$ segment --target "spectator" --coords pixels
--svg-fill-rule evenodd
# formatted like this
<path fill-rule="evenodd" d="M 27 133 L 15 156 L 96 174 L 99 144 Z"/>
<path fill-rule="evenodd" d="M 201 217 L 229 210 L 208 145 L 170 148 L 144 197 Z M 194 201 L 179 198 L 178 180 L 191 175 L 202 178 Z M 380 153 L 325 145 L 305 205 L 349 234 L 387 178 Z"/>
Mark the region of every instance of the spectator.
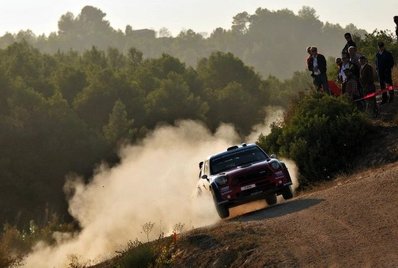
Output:
<path fill-rule="evenodd" d="M 322 88 L 324 92 L 330 95 L 330 91 L 328 85 L 328 81 L 326 72 L 327 70 L 327 65 L 325 57 L 321 54 L 319 54 L 316 47 L 311 47 L 312 61 L 312 65 L 310 71 L 312 71 L 314 75 L 313 80 L 314 84 L 318 91 Z"/>
<path fill-rule="evenodd" d="M 362 54 L 357 53 L 357 48 L 353 46 L 351 46 L 348 48 L 348 52 L 350 59 L 350 61 L 353 65 L 351 69 L 353 73 L 355 79 L 357 80 L 359 88 L 358 86 L 358 88 L 361 95 L 362 95 L 363 90 L 359 80 L 360 78 L 360 66 L 359 59 L 361 55 Z"/>
<path fill-rule="evenodd" d="M 341 75 L 342 63 L 343 65 L 342 59 L 338 57 L 338 58 L 335 59 L 335 61 L 337 68 L 338 71 L 337 76 L 337 82 L 339 82 L 341 84 L 343 81 Z"/>
<path fill-rule="evenodd" d="M 346 88 L 346 93 L 353 102 L 355 102 L 358 108 L 358 109 L 362 110 L 363 109 L 363 105 L 362 101 L 359 101 L 360 97 L 360 93 L 358 88 L 358 84 L 354 76 L 352 71 L 349 69 L 345 69 L 344 72 L 347 78 L 346 85 L 345 90 Z"/>
<path fill-rule="evenodd" d="M 394 16 L 393 18 L 396 25 L 396 31 L 397 41 L 398 39 L 398 16 Z"/>
<path fill-rule="evenodd" d="M 376 55 L 376 68 L 380 84 L 380 88 L 382 89 L 386 89 L 386 84 L 390 85 L 394 84 L 392 82 L 392 69 L 394 65 L 394 61 L 393 57 L 391 53 L 385 49 L 385 47 L 384 43 L 380 41 L 379 43 L 378 41 L 378 52 Z M 388 100 L 391 102 L 393 101 L 394 93 L 395 92 L 393 90 L 389 91 L 389 98 L 387 92 L 384 92 L 382 96 L 382 104 L 386 103 Z"/>
<path fill-rule="evenodd" d="M 359 73 L 359 71 L 357 69 L 358 67 L 352 63 L 351 64 L 348 52 L 344 52 L 346 53 L 342 53 L 342 64 L 339 75 L 341 77 L 342 85 L 342 93 L 344 94 L 346 91 L 346 87 L 347 77 L 345 71 L 345 70 L 349 69 L 353 73 Z"/>
<path fill-rule="evenodd" d="M 360 65 L 360 83 L 366 97 L 367 94 L 374 93 L 376 90 L 374 82 L 374 75 L 372 66 L 368 63 L 368 61 L 366 57 L 362 55 L 359 59 Z M 374 97 L 367 99 L 366 102 L 371 105 L 374 115 L 377 115 L 378 113 L 377 105 L 376 101 L 376 97 L 374 95 Z"/>
<path fill-rule="evenodd" d="M 356 47 L 356 43 L 354 42 L 350 33 L 345 33 L 344 36 L 347 42 L 346 43 L 343 49 L 342 48 L 342 53 L 348 52 L 348 49 L 351 45 L 352 46 Z"/>
<path fill-rule="evenodd" d="M 350 62 L 351 62 L 357 66 L 359 70 L 360 63 L 359 65 L 359 59 L 361 55 L 357 52 L 357 48 L 354 46 L 350 46 L 348 49 L 348 53 L 350 58 Z"/>
<path fill-rule="evenodd" d="M 311 50 L 311 46 L 307 47 L 307 53 L 309 54 L 306 60 L 307 64 L 308 71 L 309 70 L 311 71 L 311 75 L 312 77 L 314 76 L 313 69 L 313 65 L 312 67 L 313 61 Z"/>

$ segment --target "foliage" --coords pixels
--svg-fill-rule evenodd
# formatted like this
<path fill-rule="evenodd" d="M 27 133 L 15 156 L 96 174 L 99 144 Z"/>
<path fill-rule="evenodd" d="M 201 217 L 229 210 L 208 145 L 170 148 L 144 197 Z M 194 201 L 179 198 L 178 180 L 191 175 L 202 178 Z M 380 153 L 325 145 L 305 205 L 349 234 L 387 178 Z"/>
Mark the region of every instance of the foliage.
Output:
<path fill-rule="evenodd" d="M 132 47 L 142 52 L 145 58 L 156 58 L 165 53 L 178 58 L 189 66 L 194 66 L 203 58 L 208 56 L 216 51 L 230 52 L 237 56 L 250 66 L 254 67 L 264 77 L 271 75 L 281 78 L 289 78 L 293 72 L 306 68 L 303 60 L 306 54 L 305 48 L 310 45 L 318 46 L 320 51 L 327 56 L 338 55 L 345 42 L 343 36 L 345 32 L 351 32 L 357 36 L 363 36 L 366 32 L 357 28 L 351 24 L 343 28 L 338 24 L 324 23 L 320 21 L 318 16 L 313 8 L 304 6 L 295 14 L 290 10 L 285 9 L 273 11 L 266 9 L 259 8 L 252 14 L 244 11 L 233 16 L 230 29 L 217 28 L 205 39 L 206 34 L 197 33 L 191 29 L 181 31 L 176 37 L 172 37 L 167 29 L 163 27 L 157 32 L 147 29 L 133 29 L 130 25 L 126 26 L 124 31 L 114 29 L 106 19 L 106 14 L 98 8 L 91 6 L 84 6 L 78 16 L 68 12 L 60 17 L 58 24 L 58 31 L 47 35 L 36 36 L 31 30 L 21 31 L 16 34 L 7 33 L 0 38 L 0 47 L 4 48 L 13 43 L 24 40 L 44 52 L 49 53 L 66 52 L 72 49 L 82 53 L 94 46 L 102 50 L 106 50 L 110 47 L 115 48 L 124 54 L 130 53 Z"/>
<path fill-rule="evenodd" d="M 22 261 L 23 256 L 30 252 L 34 245 L 40 241 L 42 241 L 50 245 L 54 244 L 56 241 L 53 233 L 72 233 L 74 230 L 74 226 L 70 224 L 61 223 L 59 217 L 54 214 L 48 217 L 48 221 L 45 225 L 39 226 L 32 220 L 26 229 L 18 229 L 17 227 L 5 224 L 1 233 L 0 234 L 0 267 L 12 267 L 13 265 L 18 266 Z"/>
<path fill-rule="evenodd" d="M 116 267 L 124 268 L 133 267 L 150 267 L 155 261 L 156 257 L 155 253 L 153 249 L 150 245 L 140 243 L 132 249 L 126 254 L 121 258 L 117 266 Z"/>
<path fill-rule="evenodd" d="M 258 142 L 260 146 L 273 153 L 278 153 L 295 161 L 298 167 L 300 172 L 303 176 L 301 184 L 330 179 L 335 174 L 350 168 L 350 164 L 354 158 L 359 152 L 361 147 L 366 141 L 366 137 L 369 127 L 366 119 L 349 100 L 344 97 L 335 98 L 321 93 L 314 93 L 309 95 L 305 95 L 298 99 L 297 103 L 292 104 L 285 117 L 285 121 L 281 125 L 273 124 L 271 133 L 268 137 L 261 136 Z"/>
<path fill-rule="evenodd" d="M 365 35 L 363 39 L 359 39 L 358 42 L 359 52 L 367 57 L 370 63 L 374 63 L 376 59 L 377 46 L 378 42 L 383 41 L 386 45 L 386 49 L 390 51 L 393 55 L 394 59 L 398 59 L 398 43 L 394 41 L 396 38 L 392 32 L 380 30 L 378 31 L 376 30 L 371 33 Z"/>
<path fill-rule="evenodd" d="M 149 235 L 152 231 L 153 227 L 154 227 L 155 223 L 151 222 L 149 222 L 145 223 L 142 227 L 143 231 L 146 235 L 147 236 L 147 240 L 149 243 Z"/>
<path fill-rule="evenodd" d="M 162 267 L 172 265 L 173 261 L 173 257 L 171 253 L 173 248 L 173 244 L 172 239 L 161 236 L 155 241 L 148 243 L 143 243 L 136 239 L 135 241 L 129 241 L 126 249 L 119 253 L 119 257 L 117 257 L 114 266 L 122 268 L 127 267 Z"/>

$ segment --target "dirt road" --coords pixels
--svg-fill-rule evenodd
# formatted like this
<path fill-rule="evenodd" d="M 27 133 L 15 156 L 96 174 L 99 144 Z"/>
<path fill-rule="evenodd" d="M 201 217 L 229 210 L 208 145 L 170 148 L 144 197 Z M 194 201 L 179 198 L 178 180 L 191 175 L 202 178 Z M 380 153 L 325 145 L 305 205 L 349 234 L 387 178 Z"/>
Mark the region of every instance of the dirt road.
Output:
<path fill-rule="evenodd" d="M 398 267 L 398 162 L 381 167 L 358 173 L 351 177 L 340 178 L 318 190 L 298 197 L 290 201 L 248 214 L 224 221 L 214 226 L 194 230 L 184 236 L 177 242 L 175 263 L 175 267 L 267 267 L 271 266 L 306 267 Z"/>

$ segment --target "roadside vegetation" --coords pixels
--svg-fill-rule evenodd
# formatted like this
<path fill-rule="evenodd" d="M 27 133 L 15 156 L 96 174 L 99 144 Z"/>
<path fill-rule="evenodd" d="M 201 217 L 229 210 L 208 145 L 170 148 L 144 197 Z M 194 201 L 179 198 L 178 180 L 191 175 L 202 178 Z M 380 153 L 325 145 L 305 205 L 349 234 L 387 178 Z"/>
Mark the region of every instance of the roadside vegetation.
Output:
<path fill-rule="evenodd" d="M 362 146 L 367 143 L 367 135 L 370 130 L 370 123 L 364 113 L 359 111 L 351 102 L 348 98 L 342 97 L 337 98 L 320 93 L 311 93 L 313 94 L 299 96 L 286 113 L 283 122 L 273 124 L 271 128 L 271 133 L 267 136 L 261 135 L 259 139 L 258 144 L 269 152 L 275 153 L 287 158 L 294 160 L 300 171 L 300 185 L 303 187 L 313 182 L 333 179 L 336 174 L 345 172 L 351 169 L 354 158 L 360 154 Z"/>

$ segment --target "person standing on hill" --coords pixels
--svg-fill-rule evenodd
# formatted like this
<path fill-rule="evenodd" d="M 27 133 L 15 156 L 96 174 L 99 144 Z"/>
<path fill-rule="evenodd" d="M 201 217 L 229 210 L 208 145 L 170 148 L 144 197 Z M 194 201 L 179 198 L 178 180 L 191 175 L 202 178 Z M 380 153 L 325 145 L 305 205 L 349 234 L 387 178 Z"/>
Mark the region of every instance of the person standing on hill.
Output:
<path fill-rule="evenodd" d="M 345 70 L 349 69 L 353 75 L 354 74 L 359 74 L 359 70 L 358 66 L 357 66 L 351 62 L 350 61 L 350 54 L 349 56 L 348 52 L 345 52 L 343 53 L 342 54 L 342 64 L 340 69 L 339 76 L 341 77 L 342 85 L 342 93 L 344 94 L 346 91 L 346 86 L 347 78 Z M 357 75 L 356 79 L 358 80 L 359 78 Z M 355 77 L 354 75 L 352 76 Z"/>
<path fill-rule="evenodd" d="M 313 69 L 312 63 L 313 65 L 313 60 L 311 50 L 311 46 L 307 47 L 307 50 L 306 50 L 309 55 L 308 56 L 306 60 L 308 70 L 312 71 L 311 72 L 311 76 L 312 78 L 314 76 Z"/>
<path fill-rule="evenodd" d="M 347 94 L 354 103 L 355 101 L 358 107 L 359 109 L 360 107 L 360 102 L 357 102 L 356 101 L 360 99 L 360 94 L 359 92 L 357 80 L 356 80 L 354 75 L 351 69 L 345 69 L 344 72 L 347 78 L 346 85 L 346 90 L 345 94 Z"/>
<path fill-rule="evenodd" d="M 327 70 L 327 65 L 325 57 L 321 54 L 319 54 L 316 47 L 311 47 L 311 52 L 312 56 L 310 62 L 309 69 L 313 74 L 313 81 L 318 91 L 322 88 L 322 90 L 326 93 L 330 95 L 330 91 L 328 85 L 328 81 L 326 72 Z"/>
<path fill-rule="evenodd" d="M 341 84 L 343 82 L 343 78 L 341 74 L 342 66 L 343 65 L 342 58 L 339 58 L 339 57 L 335 59 L 335 63 L 337 68 L 338 73 L 337 74 L 337 79 L 336 77 L 337 82 Z"/>
<path fill-rule="evenodd" d="M 394 65 L 394 61 L 393 57 L 391 53 L 385 49 L 385 45 L 382 41 L 378 42 L 378 52 L 376 55 L 376 68 L 380 84 L 380 88 L 382 89 L 386 89 L 386 84 L 390 85 L 394 84 L 392 82 L 392 69 Z M 389 99 L 386 91 L 382 95 L 382 104 L 386 103 L 387 101 L 392 102 L 394 97 L 394 91 L 392 90 L 390 91 L 389 92 Z"/>
<path fill-rule="evenodd" d="M 398 16 L 394 16 L 393 18 L 396 25 L 396 31 L 397 41 L 398 39 Z"/>
<path fill-rule="evenodd" d="M 373 93 L 377 90 L 376 89 L 374 82 L 374 75 L 372 66 L 369 64 L 367 59 L 365 56 L 361 55 L 359 59 L 360 67 L 360 76 L 359 78 L 362 90 L 363 90 L 365 96 L 368 94 Z M 376 102 L 376 98 L 374 95 L 374 97 L 367 99 L 366 102 L 371 105 L 374 115 L 377 116 L 378 112 L 377 104 Z"/>
<path fill-rule="evenodd" d="M 342 53 L 348 53 L 348 48 L 352 46 L 357 47 L 355 42 L 353 41 L 352 36 L 350 33 L 345 33 L 344 36 L 347 42 L 346 43 L 343 49 L 342 48 Z"/>

